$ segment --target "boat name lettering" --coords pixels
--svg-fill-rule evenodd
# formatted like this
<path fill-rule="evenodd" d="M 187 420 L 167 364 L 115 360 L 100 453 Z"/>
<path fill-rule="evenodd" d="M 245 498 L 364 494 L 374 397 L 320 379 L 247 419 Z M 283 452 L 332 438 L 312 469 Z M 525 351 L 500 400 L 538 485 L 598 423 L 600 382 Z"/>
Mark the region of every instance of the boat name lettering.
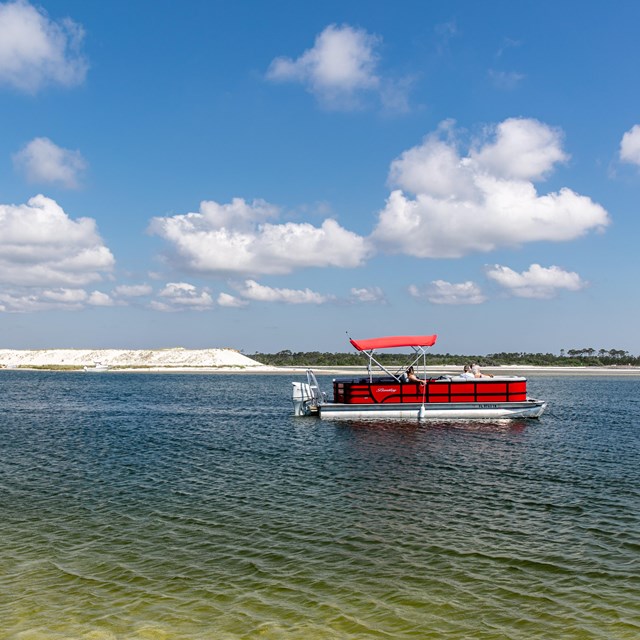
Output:
<path fill-rule="evenodd" d="M 379 393 L 382 392 L 397 392 L 397 389 L 395 388 L 391 388 L 379 387 L 374 390 Z"/>

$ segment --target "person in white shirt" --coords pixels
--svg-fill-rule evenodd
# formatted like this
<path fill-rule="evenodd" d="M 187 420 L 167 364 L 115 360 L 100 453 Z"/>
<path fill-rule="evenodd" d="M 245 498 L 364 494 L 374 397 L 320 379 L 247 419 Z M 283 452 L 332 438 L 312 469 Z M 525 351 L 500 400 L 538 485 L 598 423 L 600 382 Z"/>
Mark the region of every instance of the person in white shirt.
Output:
<path fill-rule="evenodd" d="M 471 365 L 466 364 L 468 365 L 464 365 L 463 372 L 464 373 L 460 374 L 459 379 L 470 380 L 474 379 L 476 376 L 472 369 Z"/>

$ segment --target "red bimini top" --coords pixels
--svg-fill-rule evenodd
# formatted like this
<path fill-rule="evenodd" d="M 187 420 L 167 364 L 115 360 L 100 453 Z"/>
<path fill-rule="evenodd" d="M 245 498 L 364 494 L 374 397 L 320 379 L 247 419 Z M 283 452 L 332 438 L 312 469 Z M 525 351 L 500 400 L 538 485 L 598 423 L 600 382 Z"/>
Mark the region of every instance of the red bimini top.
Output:
<path fill-rule="evenodd" d="M 378 349 L 404 347 L 423 347 L 434 346 L 438 335 L 430 335 L 428 336 L 393 336 L 376 338 L 364 340 L 358 340 L 350 339 L 351 344 L 358 350 L 362 351 Z"/>

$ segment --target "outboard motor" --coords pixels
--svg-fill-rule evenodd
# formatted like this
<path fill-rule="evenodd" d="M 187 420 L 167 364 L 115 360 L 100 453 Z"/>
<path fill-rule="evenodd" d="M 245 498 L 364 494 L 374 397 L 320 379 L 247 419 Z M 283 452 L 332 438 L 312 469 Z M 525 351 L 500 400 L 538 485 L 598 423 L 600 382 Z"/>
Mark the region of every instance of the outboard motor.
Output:
<path fill-rule="evenodd" d="M 305 416 L 310 415 L 311 411 L 310 405 L 312 404 L 313 398 L 310 385 L 308 383 L 298 382 L 292 382 L 293 389 L 292 390 L 292 398 L 295 416 Z"/>

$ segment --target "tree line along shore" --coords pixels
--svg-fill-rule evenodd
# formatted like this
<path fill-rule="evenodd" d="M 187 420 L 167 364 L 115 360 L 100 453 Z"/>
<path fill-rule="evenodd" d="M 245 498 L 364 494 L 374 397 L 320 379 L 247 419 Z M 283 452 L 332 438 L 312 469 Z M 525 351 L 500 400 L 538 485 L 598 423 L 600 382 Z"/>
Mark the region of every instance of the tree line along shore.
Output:
<path fill-rule="evenodd" d="M 640 356 L 631 355 L 627 351 L 613 349 L 607 350 L 603 349 L 597 350 L 590 348 L 562 350 L 559 355 L 548 353 L 505 352 L 483 355 L 439 354 L 432 353 L 426 354 L 425 361 L 428 366 L 456 366 L 462 363 L 473 362 L 485 367 L 506 366 L 521 366 L 612 367 L 640 367 Z M 365 361 L 363 355 L 359 353 L 325 352 L 294 352 L 287 349 L 276 353 L 253 353 L 249 357 L 265 365 L 287 367 L 322 366 L 361 366 Z M 394 353 L 376 352 L 376 360 L 386 366 L 401 366 L 407 362 L 407 353 Z"/>
<path fill-rule="evenodd" d="M 72 370 L 95 367 L 96 363 L 107 365 L 109 369 L 166 370 L 194 370 L 199 369 L 258 371 L 273 368 L 340 367 L 363 367 L 368 361 L 361 352 L 331 352 L 282 350 L 275 353 L 256 352 L 250 355 L 234 349 L 198 349 L 170 348 L 155 350 L 101 350 L 61 349 L 24 351 L 0 349 L 0 369 L 13 368 Z M 542 353 L 506 352 L 483 355 L 446 354 L 430 353 L 426 354 L 425 364 L 430 367 L 457 367 L 467 363 L 476 363 L 484 367 L 509 366 L 513 367 L 594 368 L 640 368 L 640 358 L 622 350 L 570 349 L 559 354 Z M 410 354 L 405 352 L 399 353 L 376 352 L 375 357 L 382 365 L 390 367 L 406 365 Z"/>

